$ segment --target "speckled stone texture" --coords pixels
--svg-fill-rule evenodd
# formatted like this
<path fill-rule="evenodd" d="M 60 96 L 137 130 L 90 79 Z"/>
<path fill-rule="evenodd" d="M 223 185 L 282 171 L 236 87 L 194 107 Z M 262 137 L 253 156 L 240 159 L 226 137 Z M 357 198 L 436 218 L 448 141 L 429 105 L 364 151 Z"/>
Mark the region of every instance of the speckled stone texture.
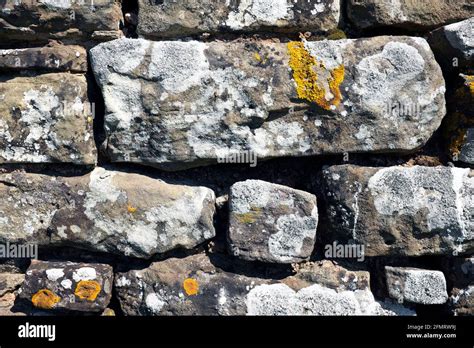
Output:
<path fill-rule="evenodd" d="M 177 316 L 183 315 L 257 316 L 322 315 L 333 316 L 392 315 L 432 317 L 474 315 L 473 255 L 474 251 L 474 0 L 0 0 L 0 315 L 67 315 L 87 317 L 77 330 L 87 332 L 89 316 Z M 313 336 L 316 342 L 321 334 L 316 326 L 314 332 L 294 331 L 293 336 Z M 28 250 L 34 259 L 21 258 Z"/>
<path fill-rule="evenodd" d="M 0 316 L 24 315 L 24 313 L 13 309 L 17 295 L 18 295 L 18 291 L 25 278 L 25 274 L 9 273 L 0 273 Z"/>
<path fill-rule="evenodd" d="M 473 11 L 472 18 L 456 23 L 451 24 L 438 29 L 429 34 L 428 39 L 437 59 L 446 71 L 457 73 L 474 74 L 474 9 Z M 474 4 L 471 6 L 474 8 Z"/>
<path fill-rule="evenodd" d="M 261 159 L 289 156 L 301 156 L 350 152 L 409 152 L 423 146 L 439 126 L 445 114 L 445 82 L 426 40 L 421 38 L 399 37 L 376 37 L 371 39 L 281 43 L 266 41 L 254 43 L 157 42 L 123 39 L 101 44 L 91 50 L 91 63 L 97 81 L 103 92 L 106 107 L 105 124 L 108 154 L 112 162 L 132 162 L 172 170 L 217 163 L 219 158 L 249 150 Z"/>
<path fill-rule="evenodd" d="M 381 303 L 375 301 L 368 285 L 369 274 L 365 272 L 351 272 L 328 261 L 307 266 L 302 275 L 298 274 L 276 281 L 245 276 L 240 274 L 227 272 L 214 266 L 215 258 L 209 259 L 204 253 L 181 259 L 170 258 L 164 261 L 152 263 L 147 269 L 116 273 L 115 285 L 122 310 L 128 315 L 310 315 L 413 315 L 413 310 L 388 301 Z M 345 276 L 329 279 L 322 274 L 328 272 Z M 198 291 L 191 292 L 186 285 L 191 279 Z M 312 278 L 308 277 L 308 273 L 314 273 Z"/>
<path fill-rule="evenodd" d="M 387 30 L 395 28 L 410 32 L 426 31 L 440 26 L 465 19 L 474 16 L 474 5 L 471 0 L 347 0 L 347 13 L 350 21 L 355 27 L 363 30 L 381 28 Z"/>
<path fill-rule="evenodd" d="M 48 71 L 69 71 L 75 73 L 83 73 L 87 72 L 87 56 L 86 51 L 82 46 L 74 45 L 63 45 L 53 41 L 48 46 L 40 47 L 17 49 L 0 49 L 0 71 L 31 71 L 33 70 L 41 72 Z"/>
<path fill-rule="evenodd" d="M 25 280 L 21 288 L 19 299 L 30 304 L 37 309 L 47 311 L 53 310 L 58 311 L 101 312 L 106 308 L 110 301 L 112 293 L 113 277 L 113 270 L 111 266 L 103 264 L 62 262 L 32 261 L 31 266 L 27 269 Z"/>
<path fill-rule="evenodd" d="M 431 167 L 420 166 L 379 168 L 343 165 L 331 167 L 323 171 L 323 182 L 326 201 L 326 214 L 328 231 L 326 235 L 330 240 L 351 241 L 365 245 L 365 256 L 398 255 L 414 256 L 427 255 L 444 255 L 451 256 L 463 253 L 472 253 L 474 246 L 474 178 L 472 170 L 467 168 Z"/>
<path fill-rule="evenodd" d="M 300 262 L 309 258 L 315 245 L 318 217 L 316 197 L 312 194 L 287 187 L 257 180 L 248 180 L 244 182 L 238 182 L 231 187 L 229 197 L 229 205 L 230 217 L 228 238 L 230 250 L 235 256 L 247 260 L 257 260 L 266 262 L 285 263 Z"/>
<path fill-rule="evenodd" d="M 20 1 L 12 0 L 4 0 L 0 12 L 0 47 L 23 42 L 40 43 L 47 43 L 49 39 L 61 40 L 66 43 L 72 42 L 76 43 L 106 36 L 120 37 L 119 24 L 122 18 L 120 3 L 114 0 L 87 0 L 83 1 L 67 0 Z"/>
<path fill-rule="evenodd" d="M 439 271 L 426 270 L 420 269 L 395 267 L 385 266 L 387 286 L 390 297 L 400 302 L 407 302 L 423 304 L 427 305 L 432 304 L 444 304 L 448 299 L 448 295 L 446 289 L 446 281 L 443 273 Z"/>
<path fill-rule="evenodd" d="M 301 31 L 326 31 L 337 28 L 340 18 L 340 0 L 309 1 L 305 0 L 240 0 L 231 2 L 224 0 L 183 0 L 179 1 L 165 0 L 157 3 L 146 0 L 139 0 L 139 18 L 138 33 L 143 37 L 150 38 L 179 37 L 204 33 L 253 32 L 290 32 L 297 33 Z"/>
<path fill-rule="evenodd" d="M 177 248 L 190 249 L 215 236 L 213 221 L 215 198 L 213 191 L 204 187 L 193 187 L 169 184 L 143 175 L 112 171 L 97 167 L 88 175 L 71 177 L 57 177 L 35 174 L 15 173 L 0 175 L 0 193 L 5 198 L 0 204 L 0 241 L 4 243 L 37 243 L 44 246 L 71 246 L 88 250 L 142 258 L 150 258 L 155 255 Z"/>
<path fill-rule="evenodd" d="M 96 161 L 96 150 L 93 135 L 91 106 L 87 96 L 87 85 L 85 76 L 66 73 L 50 73 L 34 77 L 17 77 L 0 82 L 0 163 L 69 163 L 83 165 L 94 165 Z"/>

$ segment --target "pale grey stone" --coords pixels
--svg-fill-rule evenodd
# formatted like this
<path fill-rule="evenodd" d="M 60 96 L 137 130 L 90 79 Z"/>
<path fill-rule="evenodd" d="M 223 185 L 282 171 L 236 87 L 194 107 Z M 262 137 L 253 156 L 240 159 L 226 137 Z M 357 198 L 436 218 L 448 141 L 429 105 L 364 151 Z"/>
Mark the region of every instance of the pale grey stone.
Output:
<path fill-rule="evenodd" d="M 387 287 L 390 297 L 401 302 L 407 301 L 408 302 L 428 305 L 429 304 L 443 304 L 448 300 L 448 296 L 446 288 L 446 280 L 443 273 L 439 271 L 426 270 L 413 268 L 392 267 L 386 266 Z"/>
<path fill-rule="evenodd" d="M 233 185 L 230 190 L 229 201 L 230 216 L 228 237 L 231 251 L 240 258 L 248 260 L 257 260 L 266 262 L 287 263 L 300 262 L 309 258 L 314 248 L 318 218 L 316 197 L 310 193 L 258 180 L 247 180 Z"/>

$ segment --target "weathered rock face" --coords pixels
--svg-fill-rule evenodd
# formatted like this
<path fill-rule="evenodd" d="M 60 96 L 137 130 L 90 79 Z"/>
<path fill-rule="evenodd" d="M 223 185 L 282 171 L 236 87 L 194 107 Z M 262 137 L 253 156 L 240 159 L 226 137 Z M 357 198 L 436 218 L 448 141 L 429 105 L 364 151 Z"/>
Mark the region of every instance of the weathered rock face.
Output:
<path fill-rule="evenodd" d="M 13 310 L 14 305 L 17 294 L 19 289 L 25 278 L 25 275 L 21 274 L 9 273 L 0 273 L 0 316 L 5 316 L 20 315 L 24 313 L 19 313 Z"/>
<path fill-rule="evenodd" d="M 109 156 L 113 162 L 137 162 L 165 169 L 180 169 L 214 163 L 219 159 L 249 151 L 262 159 L 283 156 L 298 156 L 350 152 L 379 152 L 410 151 L 422 146 L 438 127 L 445 113 L 444 82 L 441 72 L 425 39 L 404 37 L 378 37 L 358 40 L 276 43 L 267 41 L 248 43 L 155 42 L 124 39 L 102 44 L 91 50 L 92 67 L 105 99 L 106 108 L 105 123 Z"/>
<path fill-rule="evenodd" d="M 32 242 L 48 246 L 68 246 L 143 258 L 148 258 L 175 248 L 192 248 L 214 236 L 213 218 L 215 198 L 212 190 L 202 187 L 192 187 L 168 184 L 142 175 L 111 171 L 101 168 L 97 168 L 89 174 L 79 177 L 52 177 L 44 175 L 16 173 L 1 175 L 0 192 L 5 199 L 0 204 L 0 241 L 13 243 Z"/>
<path fill-rule="evenodd" d="M 310 1 L 302 0 L 240 0 L 231 2 L 224 0 L 192 0 L 176 1 L 168 0 L 157 2 L 152 2 L 145 0 L 139 0 L 139 15 L 138 32 L 142 37 L 152 38 L 175 37 L 205 33 L 250 32 L 260 32 L 264 31 L 297 33 L 301 31 L 326 31 L 337 28 L 340 15 L 340 5 L 339 0 Z"/>
<path fill-rule="evenodd" d="M 325 232 L 328 239 L 346 243 L 350 241 L 365 246 L 365 256 L 396 255 L 406 255 L 410 256 L 443 254 L 450 255 L 463 252 L 472 253 L 474 246 L 474 206 L 473 202 L 474 192 L 474 181 L 473 172 L 469 169 L 442 167 L 398 167 L 378 168 L 344 165 L 331 167 L 323 171 L 323 177 L 326 202 L 326 213 L 329 223 Z"/>
<path fill-rule="evenodd" d="M 2 297 L 6 294 L 10 292 L 13 292 L 20 287 L 20 286 L 23 282 L 25 277 L 23 274 L 5 273 L 0 273 L 0 297 Z"/>
<path fill-rule="evenodd" d="M 390 297 L 402 302 L 406 301 L 409 302 L 423 304 L 444 304 L 448 299 L 448 295 L 446 289 L 446 281 L 443 273 L 439 271 L 425 270 L 412 268 L 392 267 L 386 266 L 387 287 Z"/>
<path fill-rule="evenodd" d="M 469 0 L 419 0 L 415 1 L 411 0 L 347 0 L 347 13 L 349 18 L 353 25 L 360 29 L 367 29 L 392 27 L 406 30 L 415 31 L 429 30 L 446 24 L 459 21 L 474 16 L 474 4 Z"/>
<path fill-rule="evenodd" d="M 92 312 L 101 312 L 106 308 L 110 301 L 112 292 L 113 278 L 113 271 L 111 266 L 103 264 L 94 264 L 63 262 L 55 262 L 39 261 L 33 260 L 26 274 L 25 280 L 21 288 L 19 299 L 30 303 L 35 307 L 39 309 L 46 310 Z"/>
<path fill-rule="evenodd" d="M 7 70 L 12 71 L 29 70 L 44 71 L 42 70 L 55 71 L 68 71 L 76 73 L 87 72 L 87 59 L 86 50 L 82 47 L 73 45 L 69 46 L 61 45 L 56 43 L 48 46 L 37 48 L 11 49 L 0 50 L 0 71 Z"/>
<path fill-rule="evenodd" d="M 0 12 L 0 46 L 4 46 L 11 42 L 46 42 L 50 39 L 58 39 L 64 42 L 83 40 L 88 40 L 92 37 L 101 36 L 105 33 L 115 33 L 115 38 L 120 37 L 119 24 L 122 19 L 122 15 L 119 2 L 114 0 L 96 0 L 92 1 L 66 0 L 50 0 L 28 1 L 4 0 Z"/>
<path fill-rule="evenodd" d="M 287 263 L 299 262 L 309 258 L 314 248 L 318 218 L 316 199 L 314 195 L 287 187 L 256 180 L 249 180 L 234 184 L 231 188 L 229 198 L 230 221 L 228 238 L 232 252 L 240 258 L 247 260 L 257 260 L 266 262 Z"/>
<path fill-rule="evenodd" d="M 346 284 L 343 278 L 328 288 L 324 283 L 332 283 L 325 280 L 323 284 L 308 283 L 308 278 L 289 277 L 277 283 L 267 280 L 225 272 L 215 267 L 203 253 L 182 259 L 171 259 L 154 263 L 147 269 L 118 273 L 115 279 L 115 285 L 122 310 L 127 315 L 297 315 L 355 315 L 359 314 L 394 315 L 396 311 L 384 310 L 374 299 L 367 283 L 358 283 L 355 273 L 344 270 L 344 274 L 353 274 Z M 316 280 L 321 272 L 315 272 Z M 326 263 L 326 270 L 331 266 Z M 367 272 L 364 279 L 368 279 Z"/>
<path fill-rule="evenodd" d="M 96 149 L 93 137 L 91 106 L 87 97 L 87 84 L 84 76 L 62 73 L 56 74 L 46 74 L 35 77 L 18 77 L 0 82 L 0 163 L 49 163 L 56 162 L 86 165 L 93 165 L 96 161 Z"/>
<path fill-rule="evenodd" d="M 471 4 L 472 10 L 472 18 L 440 28 L 432 32 L 428 37 L 429 42 L 435 54 L 438 61 L 442 64 L 443 68 L 450 72 L 452 71 L 470 74 L 474 74 L 474 4 Z"/>

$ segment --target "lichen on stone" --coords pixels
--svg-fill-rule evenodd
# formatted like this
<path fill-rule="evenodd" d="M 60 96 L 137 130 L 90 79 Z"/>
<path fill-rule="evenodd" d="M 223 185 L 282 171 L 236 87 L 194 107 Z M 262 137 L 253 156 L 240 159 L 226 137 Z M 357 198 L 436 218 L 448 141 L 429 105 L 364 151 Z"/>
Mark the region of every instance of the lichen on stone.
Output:
<path fill-rule="evenodd" d="M 198 294 L 199 290 L 199 285 L 196 279 L 190 278 L 186 278 L 183 283 L 183 287 L 185 291 L 188 296 L 193 296 Z"/>
<path fill-rule="evenodd" d="M 306 48 L 304 42 L 290 42 L 287 47 L 290 58 L 288 63 L 293 71 L 293 77 L 296 84 L 297 92 L 299 98 L 315 103 L 326 110 L 331 110 L 338 106 L 342 99 L 342 95 L 340 91 L 340 86 L 344 80 L 345 68 L 342 64 L 331 70 L 327 69 L 323 62 L 319 62 Z"/>
<path fill-rule="evenodd" d="M 249 212 L 235 215 L 237 220 L 241 223 L 248 224 L 254 223 L 255 222 L 262 211 L 262 209 L 257 207 L 251 207 L 251 209 Z"/>
<path fill-rule="evenodd" d="M 45 309 L 51 309 L 61 300 L 60 297 L 55 294 L 55 293 L 48 289 L 42 289 L 33 295 L 31 300 L 33 305 L 38 308 Z"/>
<path fill-rule="evenodd" d="M 95 281 L 85 280 L 81 280 L 77 285 L 75 291 L 75 295 L 81 299 L 81 300 L 94 301 L 97 297 L 101 290 L 101 287 L 99 283 Z"/>

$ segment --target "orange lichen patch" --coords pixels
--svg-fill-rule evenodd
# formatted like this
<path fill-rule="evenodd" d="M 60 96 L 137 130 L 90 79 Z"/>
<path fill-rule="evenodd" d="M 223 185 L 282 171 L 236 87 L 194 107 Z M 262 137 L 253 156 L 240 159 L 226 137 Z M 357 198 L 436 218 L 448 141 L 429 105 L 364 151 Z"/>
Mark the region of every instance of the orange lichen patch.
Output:
<path fill-rule="evenodd" d="M 43 309 L 50 309 L 54 307 L 60 300 L 61 298 L 54 293 L 50 290 L 46 289 L 42 289 L 35 293 L 32 297 L 32 303 L 35 307 Z"/>
<path fill-rule="evenodd" d="M 472 76 L 465 76 L 467 85 L 468 85 L 470 92 L 471 95 L 474 96 L 474 75 Z"/>
<path fill-rule="evenodd" d="M 133 205 L 128 204 L 127 209 L 128 212 L 133 214 L 134 213 L 137 211 L 137 208 L 132 206 Z"/>
<path fill-rule="evenodd" d="M 101 287 L 99 283 L 95 281 L 91 281 L 83 280 L 78 283 L 75 290 L 75 295 L 78 297 L 83 300 L 94 301 L 97 297 L 101 290 Z"/>
<path fill-rule="evenodd" d="M 303 42 L 291 42 L 287 44 L 290 58 L 289 64 L 293 72 L 293 77 L 296 83 L 298 97 L 317 104 L 324 109 L 329 110 L 339 105 L 342 99 L 342 95 L 340 91 L 340 86 L 344 80 L 345 68 L 341 65 L 332 70 L 327 70 L 322 62 L 318 62 L 316 58 L 311 55 L 306 48 Z"/>
<path fill-rule="evenodd" d="M 198 281 L 192 278 L 186 278 L 183 283 L 183 287 L 187 295 L 190 296 L 197 295 L 199 290 L 199 286 Z"/>
<path fill-rule="evenodd" d="M 457 135 L 453 138 L 450 145 L 450 149 L 449 149 L 452 156 L 457 156 L 460 154 L 462 146 L 464 145 L 467 133 L 468 132 L 464 129 L 458 131 Z"/>

